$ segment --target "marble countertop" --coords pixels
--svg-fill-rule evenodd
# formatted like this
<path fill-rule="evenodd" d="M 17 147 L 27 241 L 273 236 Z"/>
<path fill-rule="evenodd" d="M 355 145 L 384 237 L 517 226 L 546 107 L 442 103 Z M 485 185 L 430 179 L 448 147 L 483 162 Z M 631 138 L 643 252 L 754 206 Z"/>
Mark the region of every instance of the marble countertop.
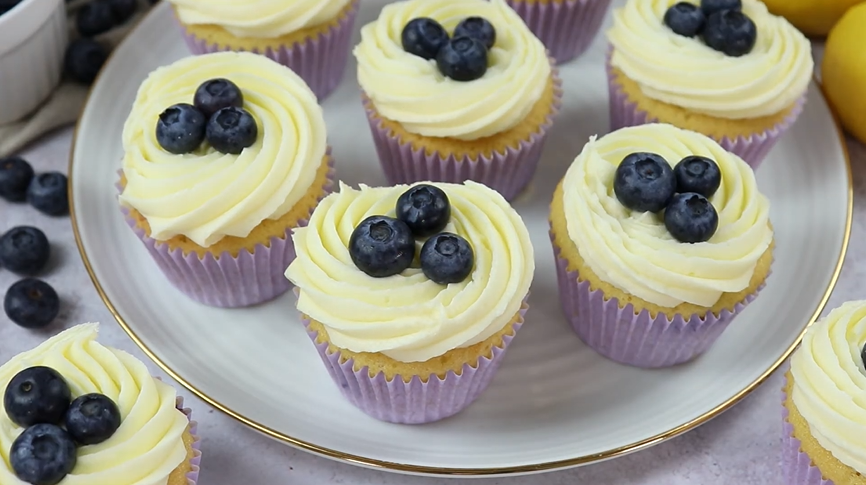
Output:
<path fill-rule="evenodd" d="M 488 485 L 559 485 L 581 483 L 628 485 L 729 484 L 752 485 L 781 484 L 779 461 L 780 446 L 779 391 L 782 385 L 782 374 L 777 372 L 763 385 L 732 409 L 703 426 L 684 435 L 646 450 L 603 463 L 570 470 L 534 476 L 483 480 Z M 204 461 L 199 483 L 203 485 L 259 484 L 264 485 L 320 485 L 326 483 L 360 485 L 433 485 L 446 483 L 460 485 L 478 482 L 470 479 L 440 479 L 411 477 L 363 469 L 317 457 L 265 438 L 206 405 L 178 386 L 180 392 L 194 410 L 203 442 Z M 128 351 L 147 362 L 154 374 L 170 379 L 145 357 L 114 321 L 94 289 L 79 257 L 68 218 L 47 218 L 26 205 L 14 207 L 0 200 L 0 229 L 27 223 L 41 227 L 52 242 L 53 256 L 45 277 L 60 293 L 63 303 L 60 316 L 51 332 L 86 321 L 103 321 L 100 342 Z M 858 245 L 862 235 L 866 235 L 866 146 L 849 139 L 855 195 L 853 227 L 848 255 L 837 286 L 827 308 L 832 308 L 847 300 L 863 298 L 862 288 L 866 283 L 866 247 Z M 49 136 L 22 153 L 38 171 L 55 170 L 66 172 L 72 129 L 64 129 Z M 0 363 L 16 354 L 37 345 L 48 335 L 21 330 L 0 313 Z M 8 272 L 0 270 L 0 288 L 7 288 L 16 278 Z"/>

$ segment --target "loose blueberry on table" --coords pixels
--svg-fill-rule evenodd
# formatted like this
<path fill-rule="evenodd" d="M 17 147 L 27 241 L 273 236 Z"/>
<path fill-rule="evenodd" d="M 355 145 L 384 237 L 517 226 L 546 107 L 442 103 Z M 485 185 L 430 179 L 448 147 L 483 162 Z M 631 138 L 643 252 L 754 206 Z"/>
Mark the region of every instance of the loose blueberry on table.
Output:
<path fill-rule="evenodd" d="M 91 39 L 82 38 L 72 41 L 67 48 L 64 59 L 64 70 L 69 77 L 78 82 L 89 85 L 93 82 L 107 59 L 108 53 L 106 49 L 98 42 Z"/>
<path fill-rule="evenodd" d="M 41 280 L 32 278 L 26 278 L 15 283 L 8 289 L 4 298 L 4 310 L 8 318 L 14 323 L 24 328 L 33 329 L 39 329 L 47 326 L 59 315 L 60 303 L 58 294 L 49 284 Z"/>
<path fill-rule="evenodd" d="M 718 228 L 719 220 L 718 215 L 714 207 L 706 197 L 696 193 L 680 193 L 675 195 L 666 209 L 664 216 L 665 227 L 672 236 L 679 241 L 686 243 L 696 243 L 708 241 L 714 234 Z"/>
<path fill-rule="evenodd" d="M 7 416 L 14 424 L 26 428 L 12 444 L 9 453 L 9 460 L 14 472 L 19 479 L 33 485 L 56 485 L 72 472 L 77 462 L 77 444 L 82 446 L 102 443 L 111 437 L 121 425 L 121 416 L 117 405 L 109 398 L 101 394 L 86 394 L 71 401 L 72 395 L 69 385 L 60 373 L 50 367 L 38 366 L 25 369 L 14 376 L 5 389 L 3 401 Z"/>
<path fill-rule="evenodd" d="M 111 3 L 106 0 L 95 0 L 81 7 L 77 14 L 76 21 L 76 26 L 79 33 L 82 37 L 92 37 L 110 31 L 116 24 L 115 17 L 113 12 Z"/>
<path fill-rule="evenodd" d="M 676 34 L 687 37 L 695 37 L 700 35 L 706 45 L 715 50 L 732 57 L 737 57 L 745 55 L 752 51 L 756 43 L 757 37 L 757 28 L 753 21 L 742 11 L 742 0 L 702 0 L 700 6 L 685 1 L 677 3 L 668 9 L 663 18 L 663 22 Z"/>
<path fill-rule="evenodd" d="M 449 222 L 451 215 L 451 207 L 447 195 L 440 188 L 426 184 L 419 184 L 406 191 L 398 198 L 396 206 L 396 217 L 408 225 L 415 237 L 428 237 L 443 230 Z"/>
<path fill-rule="evenodd" d="M 37 273 L 44 267 L 50 257 L 50 245 L 48 239 L 40 229 L 30 226 L 18 226 L 9 230 L 0 237 L 0 265 L 15 273 L 29 275 Z"/>
<path fill-rule="evenodd" d="M 640 152 L 627 155 L 616 169 L 613 188 L 617 199 L 628 209 L 639 212 L 658 212 L 666 207 L 676 191 L 676 178 L 668 162 L 658 154 Z"/>
<path fill-rule="evenodd" d="M 474 252 L 468 241 L 462 237 L 453 233 L 442 232 L 429 238 L 422 247 L 420 254 L 421 271 L 430 279 L 439 284 L 459 283 L 467 278 L 471 273 L 474 266 Z"/>
<path fill-rule="evenodd" d="M 401 34 L 402 47 L 406 52 L 428 60 L 435 59 L 438 69 L 443 75 L 456 81 L 467 82 L 482 78 L 488 69 L 488 52 L 496 42 L 496 30 L 489 21 L 480 17 L 469 17 L 459 23 L 451 37 L 439 23 L 432 19 L 423 17 L 411 20 L 404 28 Z"/>
<path fill-rule="evenodd" d="M 30 164 L 21 157 L 14 156 L 0 159 L 0 197 L 11 202 L 20 202 L 26 200 L 27 189 L 34 175 L 34 171 Z"/>
<path fill-rule="evenodd" d="M 367 275 L 374 277 L 386 277 L 399 274 L 410 266 L 414 259 L 416 247 L 412 232 L 408 225 L 403 221 L 385 216 L 370 216 L 362 221 L 354 230 L 350 238 L 349 249 L 350 256 L 356 266 Z"/>
<path fill-rule="evenodd" d="M 0 0 L 0 15 L 4 14 L 19 4 L 23 0 Z"/>
<path fill-rule="evenodd" d="M 67 214 L 69 210 L 68 193 L 67 187 L 68 183 L 67 176 L 59 172 L 52 172 L 43 173 L 35 176 L 31 181 L 28 187 L 27 194 L 27 199 L 30 205 L 46 215 L 55 216 L 59 216 Z"/>

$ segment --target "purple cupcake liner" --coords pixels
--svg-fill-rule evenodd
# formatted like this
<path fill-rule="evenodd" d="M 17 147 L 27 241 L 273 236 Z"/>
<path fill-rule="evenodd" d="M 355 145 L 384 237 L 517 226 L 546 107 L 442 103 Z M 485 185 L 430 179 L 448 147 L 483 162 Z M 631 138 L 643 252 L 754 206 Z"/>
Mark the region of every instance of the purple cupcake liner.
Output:
<path fill-rule="evenodd" d="M 176 408 L 184 414 L 190 422 L 190 427 L 189 431 L 193 439 L 192 448 L 193 452 L 193 456 L 190 461 L 191 469 L 186 475 L 187 481 L 187 485 L 196 485 L 199 477 L 202 457 L 201 446 L 201 440 L 197 433 L 197 423 L 192 420 L 192 410 L 183 406 L 185 400 L 179 395 L 176 400 Z"/>
<path fill-rule="evenodd" d="M 797 101 L 789 115 L 781 122 L 768 130 L 746 136 L 738 136 L 732 139 L 728 137 L 717 138 L 710 135 L 726 150 L 739 156 L 754 169 L 757 169 L 781 137 L 793 124 L 802 112 L 806 99 L 805 95 Z M 659 120 L 639 109 L 636 103 L 630 101 L 617 82 L 611 65 L 609 52 L 607 58 L 606 67 L 608 79 L 611 132 L 626 127 L 656 122 Z"/>
<path fill-rule="evenodd" d="M 557 264 L 558 285 L 563 312 L 576 333 L 585 344 L 603 356 L 620 363 L 642 368 L 657 368 L 668 367 L 691 361 L 706 351 L 717 339 L 739 312 L 755 299 L 763 284 L 743 301 L 735 305 L 734 311 L 723 310 L 718 317 L 711 312 L 705 315 L 692 315 L 687 319 L 682 315 L 676 315 L 672 320 L 660 312 L 654 319 L 646 309 L 635 315 L 632 303 L 621 307 L 617 298 L 607 298 L 602 290 L 592 290 L 588 281 L 581 281 L 578 271 L 568 271 L 568 260 L 561 256 L 561 249 L 553 242 L 554 236 L 551 230 L 551 239 Z"/>
<path fill-rule="evenodd" d="M 588 49 L 601 27 L 611 0 L 568 0 L 546 4 L 538 3 L 530 3 L 525 0 L 508 0 L 507 3 L 521 16 L 528 27 L 542 42 L 559 65 L 579 56 Z"/>
<path fill-rule="evenodd" d="M 399 374 L 388 382 L 383 371 L 371 378 L 367 366 L 355 372 L 353 358 L 343 362 L 340 352 L 329 352 L 328 343 L 317 343 L 318 332 L 309 330 L 309 319 L 302 320 L 325 366 L 344 397 L 366 414 L 383 421 L 401 424 L 422 424 L 438 421 L 457 414 L 472 404 L 489 385 L 501 364 L 508 346 L 522 325 L 528 307 L 524 301 L 517 323 L 513 324 L 514 335 L 504 336 L 501 347 L 492 347 L 492 358 L 481 357 L 475 365 L 464 364 L 460 375 L 449 370 L 444 379 L 432 374 L 425 383 L 417 376 L 413 376 L 407 384 Z"/>
<path fill-rule="evenodd" d="M 833 481 L 824 479 L 818 467 L 814 466 L 810 457 L 801 450 L 801 441 L 794 436 L 794 427 L 788 420 L 790 413 L 785 404 L 788 395 L 783 388 L 782 395 L 782 409 L 783 429 L 781 453 L 781 460 L 784 484 L 789 485 L 834 485 Z"/>
<path fill-rule="evenodd" d="M 313 39 L 276 48 L 269 47 L 263 50 L 253 49 L 252 52 L 263 55 L 293 70 L 307 83 L 319 100 L 323 100 L 339 85 L 347 64 L 353 27 L 358 11 L 359 0 L 353 0 L 350 10 L 337 26 Z M 198 37 L 188 29 L 181 26 L 182 34 L 188 47 L 192 53 L 198 55 L 224 51 L 244 50 L 229 46 L 222 46 L 210 43 L 206 40 Z"/>
<path fill-rule="evenodd" d="M 121 207 L 125 220 L 142 242 L 161 270 L 175 287 L 190 298 L 205 305 L 224 308 L 234 308 L 251 306 L 274 299 L 290 289 L 292 284 L 284 277 L 285 270 L 296 256 L 292 238 L 293 228 L 287 228 L 284 237 L 271 237 L 269 248 L 259 243 L 252 252 L 243 248 L 235 258 L 228 252 L 224 252 L 217 257 L 208 252 L 201 258 L 194 252 L 185 255 L 182 249 L 171 249 L 167 245 L 148 236 L 129 215 L 129 209 Z M 329 171 L 325 187 L 325 195 L 331 192 L 334 182 L 333 160 L 329 158 Z M 309 219 L 301 219 L 297 227 L 304 227 Z"/>
<path fill-rule="evenodd" d="M 461 183 L 469 179 L 483 184 L 497 191 L 507 200 L 511 201 L 529 184 L 537 168 L 548 132 L 561 105 L 561 81 L 554 67 L 554 106 L 545 123 L 527 140 L 521 141 L 518 148 L 508 146 L 504 152 L 494 152 L 491 157 L 481 156 L 474 160 L 467 156 L 445 155 L 437 151 L 428 154 L 425 148 L 416 149 L 386 128 L 380 119 L 370 99 L 365 96 L 364 104 L 379 159 L 389 185 L 408 184 L 423 181 Z"/>

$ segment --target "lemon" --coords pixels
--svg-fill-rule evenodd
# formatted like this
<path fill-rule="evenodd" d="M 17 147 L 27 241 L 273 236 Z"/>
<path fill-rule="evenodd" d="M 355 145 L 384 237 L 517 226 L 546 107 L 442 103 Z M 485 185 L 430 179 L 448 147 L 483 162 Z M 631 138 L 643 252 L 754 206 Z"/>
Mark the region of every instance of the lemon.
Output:
<path fill-rule="evenodd" d="M 796 27 L 808 36 L 826 36 L 833 26 L 849 8 L 865 0 L 763 0 L 772 13 L 784 17 Z"/>
<path fill-rule="evenodd" d="M 840 118 L 845 129 L 866 144 L 866 47 L 866 2 L 849 10 L 833 28 L 827 39 L 822 67 L 822 83 L 830 103 Z"/>

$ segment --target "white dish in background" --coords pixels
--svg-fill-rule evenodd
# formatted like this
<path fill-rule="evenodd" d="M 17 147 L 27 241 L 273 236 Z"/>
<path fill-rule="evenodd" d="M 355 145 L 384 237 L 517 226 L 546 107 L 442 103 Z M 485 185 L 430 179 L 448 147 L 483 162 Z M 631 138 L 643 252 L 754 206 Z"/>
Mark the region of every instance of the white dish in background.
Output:
<path fill-rule="evenodd" d="M 591 463 L 650 446 L 695 427 L 730 407 L 765 379 L 794 348 L 807 324 L 819 314 L 837 277 L 850 229 L 851 182 L 846 153 L 830 112 L 816 85 L 811 86 L 806 111 L 758 171 L 758 184 L 771 201 L 777 243 L 773 273 L 757 301 L 744 311 L 708 353 L 690 364 L 664 370 L 639 370 L 609 362 L 582 344 L 561 316 L 546 215 L 553 188 L 590 135 L 607 132 L 607 96 L 604 69 L 604 42 L 600 37 L 585 56 L 561 68 L 565 91 L 564 106 L 551 133 L 539 171 L 527 192 L 514 203 L 531 230 L 538 265 L 526 324 L 514 342 L 494 382 L 475 404 L 454 418 L 423 426 L 390 425 L 366 416 L 340 396 L 298 320 L 290 294 L 254 309 L 224 310 L 198 305 L 173 289 L 125 223 L 117 206 L 114 184 L 122 155 L 121 130 L 139 84 L 151 70 L 188 54 L 172 20 L 170 8 L 163 2 L 137 27 L 105 67 L 79 123 L 70 168 L 74 226 L 84 261 L 103 299 L 130 335 L 156 362 L 191 391 L 238 420 L 270 436 L 312 452 L 360 465 L 408 473 L 468 476 L 529 473 Z M 323 103 L 339 177 L 350 183 L 383 184 L 351 64 L 340 88 Z M 364 0 L 356 29 L 375 18 L 385 0 Z"/>

